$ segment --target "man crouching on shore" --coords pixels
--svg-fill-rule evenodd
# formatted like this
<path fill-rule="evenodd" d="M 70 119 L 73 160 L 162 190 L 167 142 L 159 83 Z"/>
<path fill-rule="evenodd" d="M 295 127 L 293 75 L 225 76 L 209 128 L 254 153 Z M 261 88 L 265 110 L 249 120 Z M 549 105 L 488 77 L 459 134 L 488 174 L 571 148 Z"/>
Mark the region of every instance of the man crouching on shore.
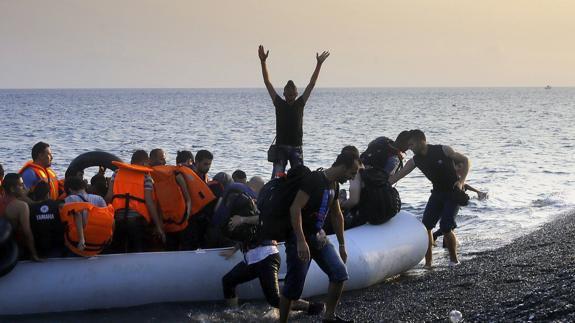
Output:
<path fill-rule="evenodd" d="M 349 278 L 345 264 L 347 255 L 345 247 L 343 217 L 338 201 L 339 185 L 355 177 L 360 166 L 360 162 L 357 154 L 341 153 L 337 158 L 334 164 L 329 169 L 313 171 L 302 180 L 300 188 L 290 208 L 290 214 L 293 231 L 285 242 L 287 271 L 280 301 L 280 322 L 287 322 L 292 300 L 298 300 L 302 294 L 306 276 L 312 259 L 316 262 L 321 269 L 329 276 L 329 284 L 324 322 L 354 322 L 345 320 L 336 316 L 335 311 L 343 289 L 343 284 Z M 339 255 L 323 231 L 324 222 L 329 214 L 339 244 Z"/>

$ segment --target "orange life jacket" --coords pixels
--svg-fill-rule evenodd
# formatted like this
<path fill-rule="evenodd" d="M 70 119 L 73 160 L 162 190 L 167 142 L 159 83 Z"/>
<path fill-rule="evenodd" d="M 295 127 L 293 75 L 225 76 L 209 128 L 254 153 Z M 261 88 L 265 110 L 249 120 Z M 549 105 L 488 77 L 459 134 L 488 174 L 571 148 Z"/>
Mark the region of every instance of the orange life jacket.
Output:
<path fill-rule="evenodd" d="M 58 200 L 64 201 L 65 199 L 68 195 L 66 192 L 65 187 L 65 180 L 63 179 L 61 179 L 58 181 L 59 185 L 59 195 Z"/>
<path fill-rule="evenodd" d="M 113 161 L 114 166 L 115 165 L 119 167 L 114 179 L 113 194 L 113 200 L 112 204 L 115 210 L 129 209 L 133 210 L 143 216 L 148 223 L 150 222 L 150 215 L 145 202 L 144 185 L 144 181 L 145 175 L 151 173 L 152 169 L 147 167 L 129 164 Z"/>
<path fill-rule="evenodd" d="M 154 166 L 151 174 L 154 181 L 154 189 L 157 200 L 160 207 L 163 220 L 163 227 L 166 232 L 177 232 L 185 229 L 188 225 L 188 221 L 186 221 L 187 210 L 184 196 L 182 191 L 176 180 L 176 177 L 179 173 L 176 166 Z"/>
<path fill-rule="evenodd" d="M 187 185 L 188 190 L 190 195 L 192 207 L 191 214 L 194 215 L 203 209 L 208 204 L 216 199 L 215 195 L 213 193 L 208 186 L 193 170 L 186 166 L 177 166 L 177 171 L 183 175 Z"/>
<path fill-rule="evenodd" d="M 59 189 L 60 187 L 56 173 L 49 167 L 45 168 L 37 164 L 32 161 L 28 161 L 17 173 L 22 174 L 26 169 L 31 168 L 39 178 L 43 181 L 47 182 L 50 186 L 50 199 L 54 200 L 58 200 L 60 193 Z M 28 188 L 30 192 L 33 192 L 36 186 Z"/>
<path fill-rule="evenodd" d="M 65 244 L 73 253 L 83 256 L 94 256 L 100 253 L 112 241 L 114 226 L 114 209 L 112 205 L 105 207 L 99 207 L 87 202 L 72 202 L 64 205 L 60 212 L 60 218 L 64 226 L 64 238 Z M 81 251 L 77 248 L 79 237 L 73 215 L 84 210 L 88 210 L 88 214 L 87 221 L 84 228 L 85 248 Z"/>

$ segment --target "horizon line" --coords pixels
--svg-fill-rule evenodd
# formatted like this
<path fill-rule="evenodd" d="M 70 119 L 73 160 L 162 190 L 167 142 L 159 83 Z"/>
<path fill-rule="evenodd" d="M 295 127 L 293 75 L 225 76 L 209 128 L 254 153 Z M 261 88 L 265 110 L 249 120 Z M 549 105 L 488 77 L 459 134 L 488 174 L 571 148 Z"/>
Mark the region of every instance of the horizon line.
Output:
<path fill-rule="evenodd" d="M 11 90 L 197 90 L 209 90 L 244 89 L 265 90 L 264 86 L 260 87 L 41 87 L 19 88 L 0 88 L 0 91 Z M 512 85 L 514 86 L 326 86 L 320 87 L 316 86 L 315 89 L 438 89 L 442 88 L 446 89 L 450 88 L 454 89 L 467 88 L 539 88 L 545 88 L 551 85 L 531 86 Z M 559 86 L 551 86 L 551 88 L 574 88 L 575 85 L 561 85 Z"/>

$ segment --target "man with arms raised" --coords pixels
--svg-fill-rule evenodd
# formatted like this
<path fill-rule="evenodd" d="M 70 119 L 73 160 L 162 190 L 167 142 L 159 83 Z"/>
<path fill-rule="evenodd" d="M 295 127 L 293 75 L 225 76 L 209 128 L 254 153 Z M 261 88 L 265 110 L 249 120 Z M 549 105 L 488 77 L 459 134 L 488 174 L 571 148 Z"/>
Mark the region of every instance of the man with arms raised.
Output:
<path fill-rule="evenodd" d="M 321 169 L 310 173 L 302 181 L 300 187 L 290 208 L 291 223 L 293 231 L 285 242 L 287 271 L 280 301 L 280 322 L 287 322 L 291 302 L 299 299 L 303 291 L 305 280 L 312 258 L 328 276 L 330 281 L 328 289 L 324 322 L 354 322 L 345 320 L 335 315 L 335 310 L 340 298 L 344 282 L 349 278 L 345 264 L 347 257 L 345 246 L 343 218 L 338 199 L 339 185 L 355 177 L 360 167 L 359 155 L 350 153 L 341 153 L 332 166 L 326 170 Z M 322 229 L 327 216 L 330 216 L 339 244 L 339 255 Z"/>
<path fill-rule="evenodd" d="M 425 134 L 420 130 L 411 130 L 408 143 L 414 155 L 400 171 L 391 176 L 390 181 L 393 184 L 408 174 L 417 167 L 433 183 L 433 190 L 425 209 L 422 221 L 428 232 L 429 241 L 428 248 L 425 258 L 425 267 L 429 269 L 432 264 L 432 247 L 434 242 L 432 230 L 439 220 L 441 231 L 444 235 L 444 239 L 450 255 L 450 266 L 454 266 L 459 264 L 456 247 L 457 243 L 453 230 L 456 226 L 455 220 L 459 207 L 454 195 L 455 190 L 463 190 L 470 165 L 468 158 L 462 154 L 454 151 L 451 147 L 443 145 L 427 145 Z M 459 177 L 456 171 L 455 164 L 462 164 Z"/>
<path fill-rule="evenodd" d="M 273 169 L 272 178 L 282 176 L 285 172 L 288 160 L 292 168 L 298 165 L 303 165 L 303 152 L 302 148 L 303 128 L 303 113 L 304 107 L 311 94 L 319 75 L 320 70 L 323 63 L 331 53 L 325 51 L 321 54 L 316 54 L 317 63 L 311 79 L 304 92 L 299 98 L 297 89 L 293 81 L 289 80 L 284 88 L 284 93 L 285 100 L 278 95 L 270 81 L 266 64 L 266 60 L 269 54 L 269 50 L 266 52 L 261 44 L 258 51 L 261 65 L 264 82 L 266 87 L 275 107 L 276 117 L 276 145 L 277 149 Z"/>

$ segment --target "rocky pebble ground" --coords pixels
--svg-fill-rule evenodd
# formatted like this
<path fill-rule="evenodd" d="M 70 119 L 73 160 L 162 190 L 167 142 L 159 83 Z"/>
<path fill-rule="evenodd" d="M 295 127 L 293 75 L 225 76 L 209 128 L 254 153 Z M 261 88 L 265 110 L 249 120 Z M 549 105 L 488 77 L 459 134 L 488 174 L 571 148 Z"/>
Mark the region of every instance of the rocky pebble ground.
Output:
<path fill-rule="evenodd" d="M 425 275 L 407 279 L 398 279 L 362 290 L 345 293 L 339 308 L 339 313 L 346 318 L 353 318 L 357 322 L 450 322 L 450 312 L 456 310 L 462 312 L 463 322 L 575 322 L 575 213 L 561 215 L 536 231 L 520 238 L 501 248 L 475 254 L 474 258 L 454 268 L 437 269 Z M 298 316 L 297 321 L 313 322 L 314 318 Z"/>

